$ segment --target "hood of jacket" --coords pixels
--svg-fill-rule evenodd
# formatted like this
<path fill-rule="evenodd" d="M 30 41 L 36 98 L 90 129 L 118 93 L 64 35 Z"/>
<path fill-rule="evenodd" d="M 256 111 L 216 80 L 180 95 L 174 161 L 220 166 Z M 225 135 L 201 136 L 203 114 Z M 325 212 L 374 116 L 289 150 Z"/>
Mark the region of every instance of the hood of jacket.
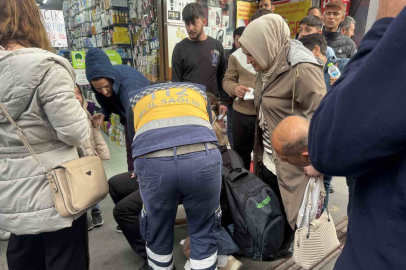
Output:
<path fill-rule="evenodd" d="M 86 55 L 85 61 L 86 67 L 86 77 L 89 82 L 96 78 L 110 78 L 113 82 L 113 90 L 117 95 L 120 83 L 119 80 L 118 71 L 114 67 L 111 62 L 107 54 L 102 50 L 98 48 L 91 48 Z M 92 89 L 95 90 L 92 85 Z"/>
<path fill-rule="evenodd" d="M 323 67 L 324 65 L 322 62 L 318 61 L 311 51 L 309 50 L 305 47 L 303 45 L 300 41 L 292 39 L 291 41 L 290 39 L 290 47 L 287 59 L 291 66 L 294 66 L 300 63 L 309 63 L 317 65 Z"/>
<path fill-rule="evenodd" d="M 14 120 L 17 119 L 24 111 L 29 103 L 37 86 L 41 84 L 42 80 L 50 68 L 56 63 L 62 66 L 67 70 L 74 81 L 76 77 L 73 69 L 70 64 L 65 58 L 44 50 L 37 48 L 26 48 L 13 51 L 0 51 L 0 81 L 2 86 L 0 89 L 0 99 Z M 0 111 L 0 123 L 4 123 L 8 121 L 3 112 Z"/>

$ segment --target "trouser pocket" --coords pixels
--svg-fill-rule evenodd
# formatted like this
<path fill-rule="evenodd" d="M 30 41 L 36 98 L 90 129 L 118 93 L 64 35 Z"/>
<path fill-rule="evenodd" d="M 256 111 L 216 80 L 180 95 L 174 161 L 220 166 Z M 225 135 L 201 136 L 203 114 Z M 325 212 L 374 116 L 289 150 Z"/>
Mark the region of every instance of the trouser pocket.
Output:
<path fill-rule="evenodd" d="M 222 211 L 220 205 L 215 212 L 214 215 L 212 231 L 212 238 L 211 242 L 214 244 L 217 244 L 219 240 L 221 231 L 221 223 Z"/>
<path fill-rule="evenodd" d="M 148 227 L 148 222 L 147 213 L 145 210 L 144 204 L 139 218 L 140 220 L 140 231 L 141 235 L 145 242 L 146 242 L 150 241 L 149 236 L 150 235 Z"/>

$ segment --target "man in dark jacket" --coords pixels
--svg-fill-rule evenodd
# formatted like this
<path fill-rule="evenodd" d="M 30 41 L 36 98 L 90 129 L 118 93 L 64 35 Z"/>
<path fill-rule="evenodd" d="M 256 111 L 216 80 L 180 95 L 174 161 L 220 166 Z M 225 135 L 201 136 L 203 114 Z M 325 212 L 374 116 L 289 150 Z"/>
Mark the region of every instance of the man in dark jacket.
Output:
<path fill-rule="evenodd" d="M 110 61 L 109 57 L 101 49 L 91 48 L 86 56 L 86 75 L 96 96 L 96 98 L 101 107 L 101 111 L 93 116 L 92 121 L 94 125 L 100 128 L 103 122 L 108 119 L 111 113 L 120 114 L 121 122 L 125 128 L 128 170 L 133 171 L 134 169 L 131 146 L 135 133 L 134 129 L 133 116 L 129 101 L 128 94 L 130 92 L 149 85 L 149 80 L 142 74 L 136 70 L 126 65 L 119 65 L 113 66 Z"/>
<path fill-rule="evenodd" d="M 353 40 L 346 36 L 341 34 L 341 29 L 340 31 L 339 24 L 345 19 L 345 7 L 343 3 L 339 0 L 330 2 L 326 5 L 325 12 L 323 19 L 325 25 L 323 29 L 323 34 L 326 38 L 328 46 L 333 48 L 335 52 L 337 58 L 350 58 L 357 52 L 356 45 Z"/>
<path fill-rule="evenodd" d="M 235 29 L 233 33 L 233 37 L 234 41 L 232 49 L 226 52 L 226 56 L 227 62 L 231 54 L 235 52 L 236 50 L 240 48 L 240 43 L 238 41 L 242 34 L 245 28 L 246 27 L 240 27 L 236 29 Z"/>
<path fill-rule="evenodd" d="M 339 79 L 320 104 L 311 121 L 309 136 L 309 156 L 314 167 L 320 172 L 332 175 L 347 176 L 359 175 L 355 183 L 352 211 L 349 216 L 349 226 L 346 244 L 335 266 L 335 270 L 365 270 L 404 269 L 406 264 L 405 249 L 406 233 L 404 229 L 406 225 L 406 154 L 405 150 L 406 140 L 406 96 L 404 92 L 406 85 L 404 77 L 406 73 L 406 56 L 398 53 L 403 50 L 406 43 L 404 32 L 406 28 L 406 0 L 380 1 L 379 5 L 378 20 L 366 34 L 359 47 L 359 53 L 354 56 Z"/>

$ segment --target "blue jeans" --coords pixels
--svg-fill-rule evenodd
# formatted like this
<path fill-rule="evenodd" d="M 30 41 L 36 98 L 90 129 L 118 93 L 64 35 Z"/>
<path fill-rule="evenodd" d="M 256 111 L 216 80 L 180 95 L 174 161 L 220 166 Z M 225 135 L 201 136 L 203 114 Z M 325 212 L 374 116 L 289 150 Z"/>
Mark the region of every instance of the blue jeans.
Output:
<path fill-rule="evenodd" d="M 100 203 L 98 203 L 92 207 L 92 212 L 95 211 L 99 211 L 100 209 Z"/>
<path fill-rule="evenodd" d="M 325 188 L 326 193 L 326 197 L 325 198 L 323 210 L 325 210 L 328 206 L 330 190 L 332 178 L 332 176 L 330 176 L 324 175 L 323 180 Z"/>
<path fill-rule="evenodd" d="M 227 107 L 227 136 L 231 147 L 233 150 L 233 141 L 232 124 L 233 111 L 233 106 L 232 104 L 228 104 Z"/>
<path fill-rule="evenodd" d="M 218 255 L 231 255 L 238 252 L 240 250 L 238 246 L 235 243 L 230 235 L 225 229 L 224 227 L 221 227 L 220 238 L 218 244 Z M 230 231 L 232 235 L 234 231 L 234 224 L 230 224 L 228 227 Z"/>
<path fill-rule="evenodd" d="M 188 220 L 188 229 L 190 237 L 191 259 L 191 269 L 216 269 L 217 263 L 217 245 L 220 237 L 221 219 L 221 210 L 219 204 L 220 198 L 222 159 L 218 148 L 176 156 L 176 146 L 173 157 L 151 158 L 139 158 L 135 159 L 135 165 L 140 187 L 141 196 L 144 205 L 140 217 L 140 231 L 143 238 L 146 242 L 146 246 L 149 266 L 153 269 L 173 269 L 173 246 L 174 224 L 179 201 L 182 200 Z"/>

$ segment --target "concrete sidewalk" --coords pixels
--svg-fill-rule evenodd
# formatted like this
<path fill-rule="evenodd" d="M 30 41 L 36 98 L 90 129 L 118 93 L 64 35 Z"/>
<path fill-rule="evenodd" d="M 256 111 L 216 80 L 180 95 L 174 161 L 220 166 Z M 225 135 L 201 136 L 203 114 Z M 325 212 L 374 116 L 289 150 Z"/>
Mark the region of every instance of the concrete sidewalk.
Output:
<path fill-rule="evenodd" d="M 140 268 L 144 262 L 140 257 L 133 252 L 122 233 L 117 233 L 115 230 L 116 224 L 112 214 L 114 204 L 109 195 L 101 204 L 102 213 L 105 223 L 102 227 L 96 228 L 89 232 L 91 265 L 90 270 L 123 270 L 132 269 L 136 270 Z M 348 201 L 348 189 L 346 185 L 345 178 L 334 178 L 332 182 L 336 192 L 330 195 L 329 210 L 336 224 L 346 215 L 346 209 Z M 111 152 L 113 158 L 109 161 L 105 162 L 107 176 L 110 177 L 116 174 L 126 171 L 126 167 L 125 148 L 108 142 Z M 187 226 L 175 226 L 174 245 L 174 259 L 177 270 L 183 270 L 186 262 L 186 259 L 182 251 L 181 240 L 187 238 Z M 268 262 L 255 262 L 248 258 L 240 258 L 244 265 L 244 270 L 266 270 L 278 264 L 279 262 L 272 263 Z M 8 270 L 6 259 L 7 242 L 0 242 L 0 270 Z M 327 270 L 332 270 L 334 266 L 336 258 L 320 269 Z"/>

